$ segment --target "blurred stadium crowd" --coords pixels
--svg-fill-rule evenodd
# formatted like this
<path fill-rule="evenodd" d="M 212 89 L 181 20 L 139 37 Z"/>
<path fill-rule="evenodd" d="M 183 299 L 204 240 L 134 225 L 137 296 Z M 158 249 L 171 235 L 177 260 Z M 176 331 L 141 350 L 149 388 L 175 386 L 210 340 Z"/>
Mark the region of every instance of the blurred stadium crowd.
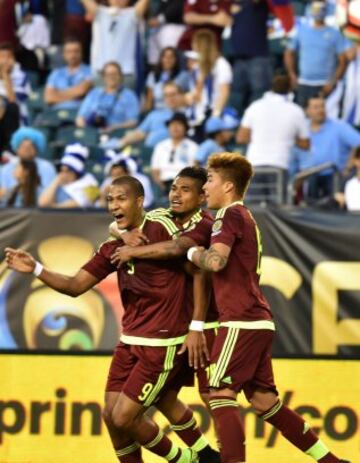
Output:
<path fill-rule="evenodd" d="M 105 207 L 107 190 L 112 178 L 129 173 L 145 184 L 145 207 L 165 204 L 167 192 L 178 171 L 189 164 L 205 165 L 209 154 L 226 150 L 235 150 L 245 154 L 255 167 L 255 176 L 248 194 L 248 202 L 305 205 L 360 211 L 360 44 L 344 37 L 336 24 L 334 1 L 238 0 L 67 0 L 31 1 L 0 0 L 0 206 L 5 207 L 35 207 L 72 208 Z"/>

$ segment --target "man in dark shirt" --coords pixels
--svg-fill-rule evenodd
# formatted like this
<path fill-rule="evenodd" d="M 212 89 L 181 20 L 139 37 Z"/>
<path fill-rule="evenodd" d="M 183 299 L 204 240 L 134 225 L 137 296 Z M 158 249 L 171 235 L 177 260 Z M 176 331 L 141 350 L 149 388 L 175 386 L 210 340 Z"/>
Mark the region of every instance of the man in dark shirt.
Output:
<path fill-rule="evenodd" d="M 267 22 L 269 14 L 268 2 L 264 0 L 257 1 L 253 0 L 235 0 L 232 6 L 233 22 L 231 34 L 231 41 L 234 58 L 234 78 L 233 89 L 241 94 L 244 109 L 253 101 L 261 97 L 265 91 L 270 89 L 272 73 L 271 61 L 269 52 L 267 34 Z"/>
<path fill-rule="evenodd" d="M 197 247 L 190 248 L 187 255 L 189 260 L 202 269 L 213 272 L 213 286 L 219 314 L 220 326 L 211 355 L 210 376 L 210 404 L 221 444 L 222 463 L 235 463 L 245 462 L 245 435 L 237 401 L 237 394 L 243 390 L 245 395 L 260 417 L 277 428 L 290 442 L 315 460 L 322 463 L 335 463 L 346 462 L 333 455 L 306 422 L 297 414 L 288 408 L 279 400 L 273 376 L 271 356 L 271 347 L 275 328 L 270 308 L 260 289 L 261 257 L 262 252 L 261 235 L 256 223 L 250 212 L 242 203 L 253 172 L 251 164 L 244 157 L 237 153 L 221 153 L 210 156 L 208 166 L 208 180 L 204 187 L 209 209 L 219 209 L 212 230 L 211 247 L 207 250 Z"/>
<path fill-rule="evenodd" d="M 193 423 L 192 429 L 187 429 L 187 438 L 194 441 L 193 449 L 180 449 L 169 440 L 152 420 L 143 416 L 146 409 L 160 399 L 164 398 L 168 390 L 179 390 L 187 376 L 186 362 L 183 355 L 177 355 L 188 331 L 189 317 L 184 303 L 187 286 L 185 273 L 179 263 L 168 261 L 142 261 L 130 262 L 118 270 L 111 262 L 110 257 L 121 243 L 112 239 L 103 244 L 89 262 L 82 267 L 74 277 L 68 277 L 45 269 L 28 252 L 6 248 L 6 261 L 10 268 L 25 273 L 32 273 L 51 288 L 71 296 L 77 296 L 87 291 L 112 272 L 117 271 L 125 312 L 123 319 L 123 329 L 119 343 L 115 351 L 110 369 L 106 391 L 106 405 L 104 416 L 118 459 L 123 463 L 141 462 L 141 446 L 173 463 L 191 463 L 199 460 L 195 448 L 207 441 Z M 117 222 L 118 227 L 122 229 L 142 228 L 151 242 L 168 240 L 172 232 L 171 223 L 152 217 L 146 218 L 142 207 L 144 192 L 140 182 L 133 178 L 125 176 L 114 180 L 110 188 L 108 199 L 109 210 Z M 190 412 L 184 405 L 182 409 Z"/>

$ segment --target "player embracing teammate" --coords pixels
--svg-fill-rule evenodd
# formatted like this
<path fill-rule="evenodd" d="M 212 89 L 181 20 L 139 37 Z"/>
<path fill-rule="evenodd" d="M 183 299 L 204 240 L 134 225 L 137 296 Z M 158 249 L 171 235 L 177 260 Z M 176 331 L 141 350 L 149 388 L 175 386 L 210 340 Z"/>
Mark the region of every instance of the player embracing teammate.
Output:
<path fill-rule="evenodd" d="M 271 360 L 271 346 L 275 328 L 270 308 L 260 289 L 259 280 L 261 269 L 261 234 L 252 215 L 242 203 L 252 175 L 252 165 L 238 153 L 221 153 L 209 157 L 208 177 L 204 190 L 209 209 L 218 209 L 215 222 L 209 228 L 210 219 L 199 210 L 200 202 L 194 201 L 192 214 L 185 210 L 191 200 L 191 189 L 200 185 L 193 170 L 176 178 L 170 196 L 170 209 L 143 215 L 141 204 L 142 192 L 140 186 L 129 179 L 114 181 L 110 191 L 109 208 L 121 230 L 140 229 L 138 240 L 151 244 L 135 247 L 123 246 L 120 240 L 105 243 L 91 261 L 83 267 L 75 277 L 66 277 L 46 270 L 24 251 L 7 248 L 6 257 L 9 267 L 22 272 L 33 273 L 52 288 L 73 295 L 80 294 L 90 288 L 112 271 L 117 270 L 125 308 L 124 329 L 109 373 L 108 391 L 117 394 L 107 399 L 109 431 L 120 461 L 124 463 L 141 463 L 140 445 L 172 462 L 194 463 L 203 452 L 201 461 L 209 463 L 218 459 L 196 427 L 191 411 L 181 402 L 170 400 L 186 382 L 182 376 L 185 370 L 182 353 L 188 348 L 190 362 L 204 372 L 209 358 L 204 341 L 203 331 L 206 326 L 206 310 L 210 296 L 206 274 L 192 270 L 194 297 L 189 305 L 183 289 L 189 289 L 189 279 L 183 269 L 185 255 L 196 267 L 212 274 L 212 283 L 220 324 L 215 337 L 214 319 L 209 320 L 207 337 L 210 342 L 209 389 L 202 389 L 204 399 L 210 406 L 221 448 L 221 463 L 245 463 L 245 436 L 236 395 L 242 391 L 260 416 L 273 425 L 294 445 L 320 463 L 346 463 L 333 455 L 302 418 L 280 402 L 274 381 Z M 155 423 L 144 416 L 145 408 L 154 404 L 163 411 L 190 449 L 180 450 L 162 434 Z M 165 290 L 153 300 L 158 288 L 170 284 L 168 301 L 164 301 Z M 149 310 L 146 298 L 153 301 Z M 157 283 L 150 281 L 156 273 Z M 198 200 L 203 192 L 198 191 Z"/>

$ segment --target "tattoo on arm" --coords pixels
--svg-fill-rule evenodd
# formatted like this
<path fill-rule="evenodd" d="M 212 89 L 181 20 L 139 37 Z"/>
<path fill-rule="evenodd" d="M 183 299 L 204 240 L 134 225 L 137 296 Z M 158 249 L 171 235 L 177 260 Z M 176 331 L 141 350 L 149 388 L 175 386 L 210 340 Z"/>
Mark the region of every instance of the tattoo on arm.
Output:
<path fill-rule="evenodd" d="M 199 260 L 199 267 L 205 270 L 213 272 L 217 272 L 221 270 L 226 266 L 227 262 L 227 258 L 223 256 L 214 248 L 210 247 L 209 250 L 205 251 L 200 255 Z"/>

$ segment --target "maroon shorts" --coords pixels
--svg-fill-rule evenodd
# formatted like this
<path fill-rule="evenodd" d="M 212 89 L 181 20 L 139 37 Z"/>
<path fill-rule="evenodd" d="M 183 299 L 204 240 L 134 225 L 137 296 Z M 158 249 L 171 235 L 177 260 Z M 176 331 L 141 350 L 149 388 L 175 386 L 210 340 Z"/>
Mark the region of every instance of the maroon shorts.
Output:
<path fill-rule="evenodd" d="M 201 394 L 205 394 L 209 392 L 209 370 L 210 362 L 203 368 L 199 368 L 196 372 L 198 383 L 198 389 Z M 210 329 L 205 329 L 204 332 L 206 339 L 208 350 L 211 354 L 217 333 L 217 328 L 212 328 Z"/>
<path fill-rule="evenodd" d="M 169 390 L 180 390 L 188 376 L 187 358 L 186 354 L 178 356 L 176 352 L 180 349 L 181 345 L 165 347 L 157 347 L 130 345 L 119 342 L 115 349 L 110 368 L 106 388 L 106 392 L 122 392 L 135 401 L 142 404 L 147 407 L 154 403 Z"/>
<path fill-rule="evenodd" d="M 244 391 L 247 399 L 249 400 L 257 388 L 268 390 L 277 393 L 273 375 L 271 355 L 272 355 L 272 342 L 274 334 L 273 330 L 263 329 L 250 329 L 220 327 L 216 337 L 211 355 L 210 378 L 209 384 L 211 388 L 228 388 L 236 392 Z"/>

